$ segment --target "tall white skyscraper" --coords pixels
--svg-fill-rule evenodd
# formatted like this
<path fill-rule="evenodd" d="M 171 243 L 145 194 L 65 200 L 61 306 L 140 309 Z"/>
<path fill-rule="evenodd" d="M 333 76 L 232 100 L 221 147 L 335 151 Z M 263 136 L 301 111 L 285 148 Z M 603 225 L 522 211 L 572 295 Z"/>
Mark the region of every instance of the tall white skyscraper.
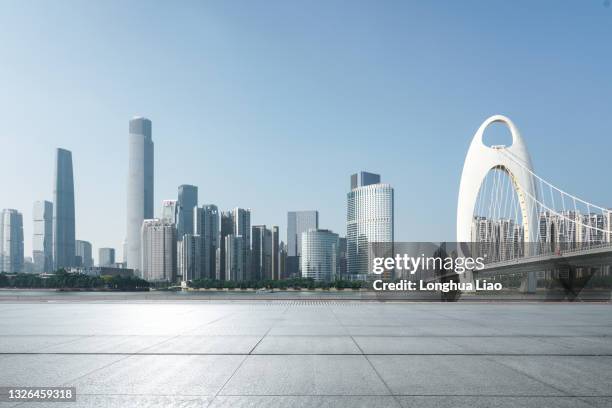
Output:
<path fill-rule="evenodd" d="M 14 209 L 4 209 L 0 214 L 0 272 L 18 273 L 23 271 L 24 259 L 23 224 L 23 217 L 21 213 Z"/>
<path fill-rule="evenodd" d="M 161 219 L 162 221 L 174 224 L 176 228 L 178 221 L 179 211 L 178 200 L 162 200 Z"/>
<path fill-rule="evenodd" d="M 127 188 L 127 217 L 126 228 L 127 267 L 140 272 L 142 259 L 141 250 L 141 228 L 145 219 L 152 219 L 154 215 L 154 145 L 152 139 L 152 122 L 148 119 L 140 117 L 130 120 L 128 141 L 129 151 L 128 177 Z"/>
<path fill-rule="evenodd" d="M 351 190 L 347 195 L 347 264 L 348 274 L 360 279 L 366 279 L 369 272 L 372 254 L 370 250 L 370 245 L 376 243 L 393 243 L 394 237 L 394 189 L 388 184 L 380 183 L 380 176 L 372 173 L 362 172 L 351 176 Z"/>
<path fill-rule="evenodd" d="M 49 272 L 53 271 L 53 204 L 48 201 L 35 201 L 33 208 L 33 242 L 32 240 L 34 270 L 36 273 Z"/>
<path fill-rule="evenodd" d="M 141 277 L 146 280 L 152 282 L 174 282 L 176 278 L 177 264 L 177 259 L 176 232 L 175 225 L 158 219 L 149 219 L 143 221 L 141 238 L 142 244 Z"/>
<path fill-rule="evenodd" d="M 76 243 L 75 234 L 75 204 L 74 187 L 72 155 L 70 151 L 63 149 L 57 149 L 56 154 L 55 169 L 53 191 L 54 198 L 53 213 L 53 253 L 54 269 L 74 266 L 75 262 L 75 247 Z"/>

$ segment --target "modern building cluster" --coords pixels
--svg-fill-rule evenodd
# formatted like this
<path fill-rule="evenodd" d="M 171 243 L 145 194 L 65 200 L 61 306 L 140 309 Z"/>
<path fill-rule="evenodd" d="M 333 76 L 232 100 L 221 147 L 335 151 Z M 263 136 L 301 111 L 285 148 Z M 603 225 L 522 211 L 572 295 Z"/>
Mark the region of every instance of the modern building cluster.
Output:
<path fill-rule="evenodd" d="M 24 268 L 23 239 L 23 217 L 17 210 L 3 209 L 0 220 L 0 271 L 12 273 L 30 270 L 37 273 L 50 272 L 60 269 L 96 274 L 106 271 L 113 274 L 133 273 L 151 282 L 175 283 L 203 279 L 240 282 L 284 279 L 294 277 L 305 277 L 320 281 L 367 278 L 372 243 L 393 243 L 393 187 L 380 182 L 380 175 L 363 172 L 351 175 L 351 188 L 347 196 L 347 238 L 319 226 L 319 211 L 288 211 L 286 241 L 281 240 L 280 228 L 276 225 L 251 225 L 251 209 L 239 207 L 223 212 L 214 204 L 198 205 L 198 186 L 186 184 L 178 186 L 177 198 L 163 200 L 158 219 L 154 215 L 154 143 L 152 137 L 152 121 L 139 116 L 129 121 L 126 223 L 126 234 L 123 246 L 123 263 L 117 262 L 114 248 L 98 248 L 98 265 L 94 265 L 92 242 L 75 239 L 75 197 L 72 152 L 57 148 L 53 188 L 53 201 L 38 201 L 34 203 L 32 268 Z"/>

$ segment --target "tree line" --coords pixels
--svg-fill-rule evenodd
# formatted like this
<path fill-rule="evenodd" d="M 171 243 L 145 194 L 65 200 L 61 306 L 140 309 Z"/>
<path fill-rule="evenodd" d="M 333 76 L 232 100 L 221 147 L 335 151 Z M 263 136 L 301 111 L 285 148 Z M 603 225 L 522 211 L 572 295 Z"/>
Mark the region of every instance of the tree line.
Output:
<path fill-rule="evenodd" d="M 150 285 L 146 280 L 131 276 L 90 276 L 85 274 L 69 273 L 62 269 L 56 272 L 52 275 L 42 276 L 36 274 L 24 273 L 10 274 L 4 273 L 0 273 L 0 287 L 5 288 L 46 289 L 100 289 L 129 291 L 148 290 Z"/>

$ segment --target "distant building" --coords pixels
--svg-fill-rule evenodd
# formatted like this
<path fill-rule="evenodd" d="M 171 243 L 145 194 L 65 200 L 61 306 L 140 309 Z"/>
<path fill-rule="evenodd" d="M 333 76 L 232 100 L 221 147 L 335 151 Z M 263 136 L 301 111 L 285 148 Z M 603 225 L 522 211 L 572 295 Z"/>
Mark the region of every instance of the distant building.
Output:
<path fill-rule="evenodd" d="M 143 220 L 141 240 L 142 244 L 142 270 L 141 275 L 143 279 L 152 282 L 175 282 L 176 278 L 177 267 L 176 232 L 175 225 L 158 219 Z"/>
<path fill-rule="evenodd" d="M 48 201 L 36 201 L 33 206 L 33 242 L 32 240 L 33 250 L 32 257 L 34 265 L 34 270 L 36 273 L 51 272 L 53 269 L 53 204 Z"/>
<path fill-rule="evenodd" d="M 195 226 L 195 234 L 201 236 L 201 264 L 200 268 L 203 278 L 216 279 L 222 279 L 218 273 L 217 260 L 217 252 L 220 246 L 219 229 L 219 212 L 217 206 L 212 204 L 208 204 L 196 209 L 194 214 Z"/>
<path fill-rule="evenodd" d="M 257 225 L 252 227 L 251 239 L 252 239 L 251 259 L 252 263 L 251 270 L 253 280 L 265 280 L 272 279 L 272 233 L 270 229 L 267 229 L 265 225 Z"/>
<path fill-rule="evenodd" d="M 18 273 L 23 271 L 24 261 L 23 219 L 22 214 L 14 209 L 4 209 L 0 214 L 0 272 Z"/>
<path fill-rule="evenodd" d="M 245 241 L 243 237 L 230 234 L 225 237 L 225 280 L 238 282 L 247 280 L 245 274 L 244 267 L 245 263 L 243 259 L 245 253 L 243 246 Z"/>
<path fill-rule="evenodd" d="M 127 194 L 127 232 L 126 236 L 127 258 L 124 253 L 124 260 L 130 268 L 140 272 L 142 259 L 141 248 L 141 228 L 144 220 L 154 218 L 154 144 L 152 140 L 152 124 L 149 119 L 138 117 L 129 121 L 129 134 L 128 138 L 129 154 Z"/>
<path fill-rule="evenodd" d="M 194 208 L 198 206 L 198 190 L 197 186 L 189 185 L 180 185 L 178 189 L 178 209 L 177 232 L 177 238 L 180 240 L 184 234 L 195 234 L 194 219 Z"/>
<path fill-rule="evenodd" d="M 203 247 L 201 237 L 200 235 L 185 234 L 177 244 L 177 249 L 178 257 L 177 262 L 178 274 L 183 281 L 191 281 L 209 276 L 203 276 L 201 268 L 202 267 L 201 252 Z"/>
<path fill-rule="evenodd" d="M 220 237 L 219 241 L 220 243 L 218 258 L 217 271 L 217 275 L 218 279 L 222 280 L 226 280 L 226 257 L 225 238 L 229 235 L 233 235 L 233 217 L 230 211 L 221 212 L 220 219 Z"/>
<path fill-rule="evenodd" d="M 99 251 L 98 264 L 101 268 L 102 267 L 114 265 L 116 263 L 115 250 L 114 248 L 99 248 L 98 253 Z"/>
<path fill-rule="evenodd" d="M 346 279 L 347 271 L 347 239 L 344 237 L 339 237 L 338 261 L 338 265 L 337 272 L 338 278 L 342 279 Z"/>
<path fill-rule="evenodd" d="M 337 274 L 339 239 L 338 235 L 328 230 L 316 229 L 312 229 L 302 233 L 301 264 L 302 277 L 307 278 L 311 278 L 317 281 L 331 281 L 335 279 Z"/>
<path fill-rule="evenodd" d="M 162 201 L 161 217 L 161 221 L 174 224 L 176 228 L 178 221 L 179 213 L 179 209 L 178 200 L 168 199 Z"/>
<path fill-rule="evenodd" d="M 382 244 L 392 247 L 394 236 L 394 190 L 390 185 L 380 183 L 380 176 L 372 173 L 360 172 L 351 176 L 351 190 L 347 195 L 347 271 L 351 278 L 366 279 L 370 271 L 371 257 L 373 257 L 372 246 Z"/>
<path fill-rule="evenodd" d="M 74 266 L 75 260 L 75 247 L 76 243 L 75 234 L 75 205 L 72 155 L 70 151 L 63 149 L 57 149 L 56 154 L 55 169 L 53 191 L 54 198 L 53 213 L 53 253 L 54 269 L 56 269 Z"/>
<path fill-rule="evenodd" d="M 83 274 L 91 276 L 118 276 L 127 277 L 134 276 L 134 272 L 132 269 L 128 269 L 124 267 L 120 267 L 118 264 L 111 266 L 105 266 L 75 267 L 67 268 L 67 272 L 72 273 L 76 273 Z"/>
<path fill-rule="evenodd" d="M 243 254 L 242 259 L 243 263 L 242 268 L 244 280 L 248 280 L 252 279 L 251 266 L 251 209 L 235 208 L 232 210 L 233 230 L 233 234 L 235 237 L 239 237 L 243 240 L 242 247 Z"/>
<path fill-rule="evenodd" d="M 76 243 L 76 263 L 75 261 L 76 266 L 89 267 L 93 266 L 92 250 L 92 246 L 90 242 L 81 240 L 77 240 Z"/>
<path fill-rule="evenodd" d="M 286 270 L 287 255 L 287 251 L 285 243 L 282 240 L 279 245 L 279 279 L 284 279 L 288 278 Z"/>
<path fill-rule="evenodd" d="M 301 241 L 302 233 L 312 229 L 319 229 L 319 215 L 317 210 L 310 210 L 308 211 L 291 211 L 287 213 L 287 272 L 289 276 L 299 276 L 300 266 L 300 262 L 299 258 L 301 251 Z"/>
<path fill-rule="evenodd" d="M 272 244 L 271 251 L 271 259 L 272 279 L 277 280 L 281 279 L 280 256 L 279 228 L 278 226 L 272 226 L 272 239 L 271 246 Z"/>

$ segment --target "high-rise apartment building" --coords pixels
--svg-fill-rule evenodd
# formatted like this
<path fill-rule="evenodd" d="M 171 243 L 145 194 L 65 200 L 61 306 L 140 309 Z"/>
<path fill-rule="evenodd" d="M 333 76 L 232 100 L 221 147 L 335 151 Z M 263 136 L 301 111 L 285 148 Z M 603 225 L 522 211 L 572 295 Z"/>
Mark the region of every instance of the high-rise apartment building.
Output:
<path fill-rule="evenodd" d="M 202 273 L 201 268 L 202 267 L 201 252 L 203 247 L 201 237 L 198 235 L 186 234 L 177 242 L 177 251 L 178 257 L 177 262 L 178 274 L 183 281 L 191 281 L 205 277 Z"/>
<path fill-rule="evenodd" d="M 178 189 L 178 210 L 177 233 L 179 241 L 184 234 L 194 234 L 195 229 L 194 224 L 194 208 L 198 206 L 198 190 L 197 186 L 189 185 L 180 185 Z"/>
<path fill-rule="evenodd" d="M 145 219 L 152 219 L 154 215 L 154 145 L 152 139 L 152 122 L 148 119 L 139 117 L 130 120 L 128 141 L 129 151 L 129 157 L 127 191 L 127 209 L 126 236 L 127 260 L 123 257 L 127 263 L 127 267 L 136 271 L 140 271 L 142 258 L 141 249 L 141 228 Z"/>
<path fill-rule="evenodd" d="M 271 245 L 272 245 L 271 252 L 272 260 L 271 258 L 272 267 L 271 265 L 272 273 L 272 279 L 277 280 L 281 279 L 280 258 L 279 226 L 273 226 L 271 231 L 272 235 L 271 239 L 272 239 Z"/>
<path fill-rule="evenodd" d="M 211 279 L 221 279 L 217 265 L 217 252 L 220 246 L 219 229 L 219 212 L 217 206 L 212 204 L 208 204 L 196 209 L 194 215 L 195 233 L 201 237 L 201 264 L 200 268 L 203 277 Z"/>
<path fill-rule="evenodd" d="M 233 230 L 233 234 L 235 237 L 239 237 L 243 240 L 242 247 L 243 254 L 242 259 L 243 264 L 242 268 L 244 280 L 248 280 L 252 278 L 251 267 L 251 209 L 235 208 L 232 210 Z"/>
<path fill-rule="evenodd" d="M 307 278 L 311 278 L 317 281 L 331 281 L 335 279 L 337 275 L 339 240 L 339 235 L 328 230 L 318 229 L 312 229 L 302 233 L 301 246 L 301 269 L 302 277 Z"/>
<path fill-rule="evenodd" d="M 116 256 L 115 249 L 113 248 L 99 248 L 98 253 L 99 254 L 98 261 L 98 265 L 101 267 L 114 265 L 116 262 Z"/>
<path fill-rule="evenodd" d="M 93 267 L 92 249 L 92 245 L 90 242 L 82 240 L 76 240 L 76 245 L 75 250 L 76 254 L 75 259 L 75 266 L 80 267 Z"/>
<path fill-rule="evenodd" d="M 161 217 L 160 219 L 165 222 L 174 224 L 176 228 L 178 222 L 179 214 L 179 209 L 178 200 L 171 199 L 162 201 Z"/>
<path fill-rule="evenodd" d="M 70 151 L 63 149 L 57 149 L 55 165 L 53 195 L 54 195 L 53 216 L 53 253 L 54 269 L 69 267 L 74 266 L 75 258 L 75 205 L 74 188 L 72 155 Z"/>
<path fill-rule="evenodd" d="M 177 253 L 176 246 L 176 229 L 174 224 L 157 219 L 143 220 L 141 241 L 142 243 L 142 257 L 141 261 L 142 265 L 141 275 L 143 279 L 152 282 L 173 282 L 176 280 L 177 262 L 176 257 Z"/>
<path fill-rule="evenodd" d="M 22 213 L 14 209 L 4 209 L 0 214 L 0 272 L 18 273 L 23 271 L 24 261 L 23 219 Z"/>
<path fill-rule="evenodd" d="M 380 176 L 372 173 L 361 172 L 351 176 L 351 190 L 347 195 L 347 266 L 348 274 L 353 278 L 366 279 L 370 271 L 371 258 L 373 257 L 372 246 L 381 244 L 392 247 L 394 238 L 394 189 L 388 184 L 380 183 Z"/>
<path fill-rule="evenodd" d="M 32 254 L 34 266 L 34 272 L 38 273 L 49 272 L 53 271 L 53 204 L 48 201 L 36 201 L 33 206 L 33 227 Z"/>

